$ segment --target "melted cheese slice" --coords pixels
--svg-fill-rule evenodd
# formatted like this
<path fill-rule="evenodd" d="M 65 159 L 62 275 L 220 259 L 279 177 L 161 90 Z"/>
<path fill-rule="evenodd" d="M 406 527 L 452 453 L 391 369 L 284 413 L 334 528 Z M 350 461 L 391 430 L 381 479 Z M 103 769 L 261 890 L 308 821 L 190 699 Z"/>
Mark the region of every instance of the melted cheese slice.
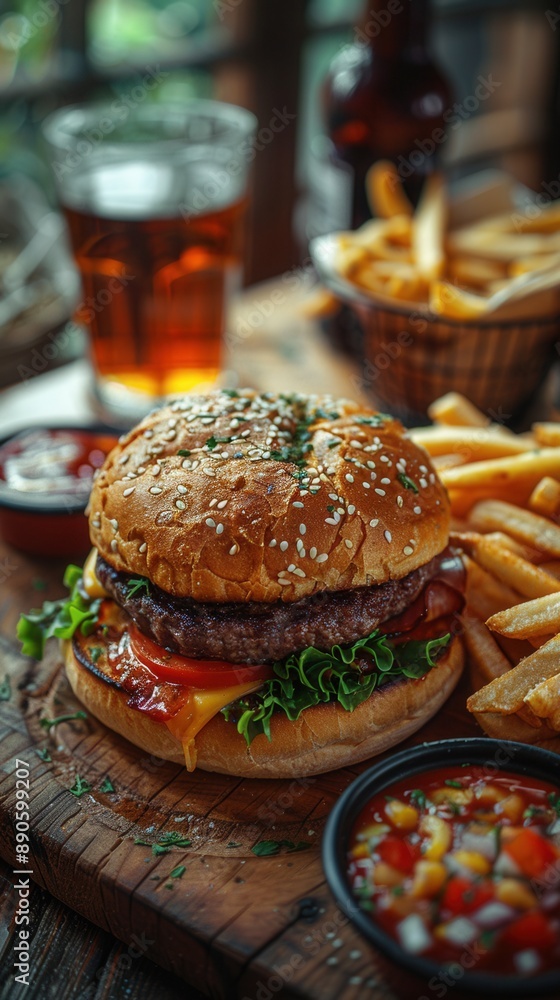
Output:
<path fill-rule="evenodd" d="M 97 550 L 94 546 L 89 554 L 84 564 L 82 580 L 84 590 L 92 600 L 100 598 L 106 598 L 110 596 L 97 577 L 95 571 L 97 556 Z"/>
<path fill-rule="evenodd" d="M 223 708 L 244 695 L 259 689 L 262 685 L 262 681 L 245 683 L 224 688 L 201 690 L 190 690 L 187 702 L 175 717 L 165 722 L 174 737 L 182 743 L 187 771 L 192 771 L 196 768 L 197 754 L 195 743 L 195 737 L 206 724 Z"/>

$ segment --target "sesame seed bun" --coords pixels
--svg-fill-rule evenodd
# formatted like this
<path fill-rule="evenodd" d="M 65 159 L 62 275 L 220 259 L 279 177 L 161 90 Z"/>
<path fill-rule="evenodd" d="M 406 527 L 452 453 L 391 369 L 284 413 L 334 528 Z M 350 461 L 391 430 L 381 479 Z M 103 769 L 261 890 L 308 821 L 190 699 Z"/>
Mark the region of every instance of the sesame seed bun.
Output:
<path fill-rule="evenodd" d="M 256 737 L 248 748 L 234 725 L 226 721 L 219 712 L 196 736 L 197 768 L 249 778 L 290 778 L 317 774 L 365 760 L 390 748 L 416 731 L 437 712 L 454 688 L 463 669 L 464 653 L 460 639 L 455 638 L 433 668 L 419 680 L 404 679 L 378 689 L 352 712 L 345 711 L 338 703 L 322 704 L 309 708 L 294 723 L 281 713 L 271 719 L 271 742 L 263 735 Z M 149 754 L 184 765 L 184 754 L 181 744 L 165 725 L 127 705 L 127 694 L 88 669 L 75 658 L 71 642 L 63 642 L 67 676 L 76 695 L 89 711 L 106 725 Z"/>
<path fill-rule="evenodd" d="M 369 586 L 404 577 L 442 551 L 448 540 L 449 502 L 426 453 L 412 442 L 399 422 L 351 402 L 328 397 L 259 395 L 249 390 L 187 396 L 153 413 L 121 440 L 109 456 L 94 485 L 90 503 L 90 532 L 92 541 L 106 561 L 118 571 L 146 577 L 165 592 L 203 602 L 296 601 L 321 591 Z"/>

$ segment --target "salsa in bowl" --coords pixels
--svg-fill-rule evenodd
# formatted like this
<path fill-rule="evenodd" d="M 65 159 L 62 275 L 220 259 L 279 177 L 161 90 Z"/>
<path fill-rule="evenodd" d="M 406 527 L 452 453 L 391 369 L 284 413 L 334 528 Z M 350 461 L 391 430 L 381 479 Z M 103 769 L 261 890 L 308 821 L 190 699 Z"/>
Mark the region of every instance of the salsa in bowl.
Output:
<path fill-rule="evenodd" d="M 535 746 L 484 739 L 462 739 L 417 746 L 373 766 L 347 789 L 328 819 L 323 846 L 323 859 L 328 882 L 340 906 L 386 960 L 393 979 L 424 990 L 453 986 L 454 997 L 487 994 L 505 997 L 560 996 L 560 760 L 556 755 Z"/>

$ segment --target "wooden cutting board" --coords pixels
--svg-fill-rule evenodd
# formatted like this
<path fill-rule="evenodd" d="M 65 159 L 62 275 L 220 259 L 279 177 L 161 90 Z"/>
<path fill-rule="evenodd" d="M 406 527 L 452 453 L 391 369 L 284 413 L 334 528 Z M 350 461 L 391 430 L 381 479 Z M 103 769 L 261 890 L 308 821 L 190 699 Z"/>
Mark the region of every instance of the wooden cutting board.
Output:
<path fill-rule="evenodd" d="M 1 616 L 0 679 L 10 677 L 11 697 L 0 702 L 0 853 L 11 866 L 15 864 L 15 760 L 26 761 L 30 772 L 30 867 L 33 879 L 57 898 L 126 943 L 212 997 L 269 1000 L 274 996 L 349 1000 L 360 997 L 384 1000 L 394 995 L 378 969 L 376 956 L 336 907 L 325 882 L 320 859 L 321 834 L 329 811 L 343 790 L 369 763 L 307 779 L 279 781 L 242 780 L 201 772 L 189 775 L 183 768 L 150 757 L 105 728 L 92 716 L 59 724 L 46 733 L 39 720 L 74 713 L 80 708 L 66 681 L 55 644 L 40 666 L 20 656 L 13 631 L 20 611 L 61 595 L 62 564 L 40 563 L 0 547 Z M 408 743 L 478 733 L 464 707 L 468 686 L 465 679 L 443 710 Z M 263 839 L 306 842 L 306 850 L 257 858 L 250 848 Z M 155 843 L 170 831 L 192 841 L 189 847 L 173 847 L 156 857 L 150 847 L 134 843 L 136 838 Z M 79 774 L 92 788 L 78 798 L 69 791 Z M 107 776 L 115 791 L 100 791 Z M 53 760 L 45 761 L 36 753 L 46 749 Z M 183 866 L 180 878 L 169 875 Z"/>

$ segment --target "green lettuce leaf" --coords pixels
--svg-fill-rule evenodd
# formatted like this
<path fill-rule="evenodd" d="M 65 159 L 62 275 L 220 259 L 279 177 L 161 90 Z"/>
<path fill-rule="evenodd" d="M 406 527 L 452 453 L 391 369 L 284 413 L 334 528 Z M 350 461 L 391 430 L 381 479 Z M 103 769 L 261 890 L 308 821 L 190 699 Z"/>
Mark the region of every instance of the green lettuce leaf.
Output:
<path fill-rule="evenodd" d="M 296 721 L 304 710 L 320 703 L 339 702 L 345 710 L 351 712 L 371 695 L 376 688 L 400 677 L 419 679 L 437 663 L 435 657 L 450 641 L 450 633 L 440 638 L 423 641 L 413 640 L 397 644 L 376 630 L 369 635 L 348 646 L 335 645 L 327 652 L 311 647 L 273 664 L 274 677 L 267 681 L 249 700 L 241 699 L 222 710 L 226 719 L 235 718 L 239 732 L 249 745 L 257 735 L 264 734 L 271 740 L 270 721 L 274 712 L 281 711 L 292 721 Z M 372 666 L 366 674 L 355 663 L 365 653 L 371 658 Z"/>
<path fill-rule="evenodd" d="M 56 601 L 45 601 L 41 609 L 34 609 L 26 614 L 21 614 L 16 630 L 17 636 L 21 642 L 23 654 L 38 660 L 43 658 L 45 641 L 51 637 L 70 639 L 79 628 L 83 635 L 91 634 L 97 622 L 101 599 L 90 600 L 78 587 L 82 577 L 82 568 L 70 564 L 65 571 L 63 582 L 70 592 L 69 596 Z"/>

